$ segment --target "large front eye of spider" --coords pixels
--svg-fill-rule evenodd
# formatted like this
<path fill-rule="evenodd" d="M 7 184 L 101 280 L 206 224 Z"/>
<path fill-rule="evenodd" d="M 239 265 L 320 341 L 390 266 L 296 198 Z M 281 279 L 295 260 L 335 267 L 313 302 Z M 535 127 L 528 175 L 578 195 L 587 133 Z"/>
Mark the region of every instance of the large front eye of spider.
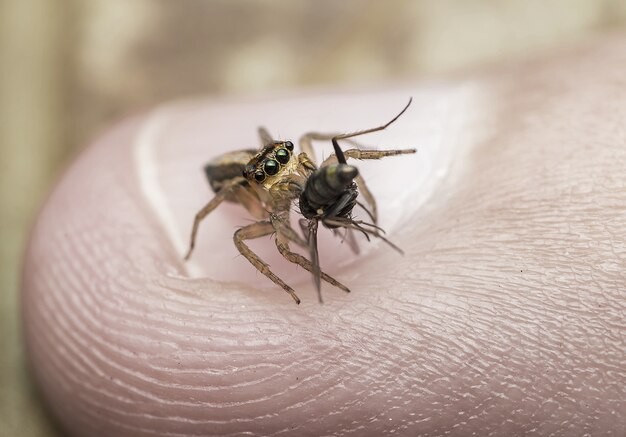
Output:
<path fill-rule="evenodd" d="M 264 164 L 264 170 L 267 175 L 274 175 L 278 173 L 279 169 L 279 165 L 277 161 L 273 159 L 268 159 Z"/>
<path fill-rule="evenodd" d="M 277 161 L 281 163 L 281 164 L 285 164 L 289 162 L 290 156 L 289 152 L 285 149 L 278 149 L 275 154 Z"/>

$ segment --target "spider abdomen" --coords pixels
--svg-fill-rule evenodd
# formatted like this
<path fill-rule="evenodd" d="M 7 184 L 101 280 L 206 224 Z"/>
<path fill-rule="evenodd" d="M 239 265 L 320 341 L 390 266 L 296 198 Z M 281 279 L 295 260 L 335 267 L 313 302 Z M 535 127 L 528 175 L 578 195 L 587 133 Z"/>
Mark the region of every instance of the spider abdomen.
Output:
<path fill-rule="evenodd" d="M 216 193 L 221 190 L 225 183 L 229 182 L 235 178 L 241 177 L 245 166 L 251 158 L 255 154 L 255 150 L 244 150 L 226 153 L 215 158 L 204 166 L 204 171 L 208 181 L 214 193 Z M 226 196 L 226 200 L 236 202 L 236 198 L 231 194 Z"/>

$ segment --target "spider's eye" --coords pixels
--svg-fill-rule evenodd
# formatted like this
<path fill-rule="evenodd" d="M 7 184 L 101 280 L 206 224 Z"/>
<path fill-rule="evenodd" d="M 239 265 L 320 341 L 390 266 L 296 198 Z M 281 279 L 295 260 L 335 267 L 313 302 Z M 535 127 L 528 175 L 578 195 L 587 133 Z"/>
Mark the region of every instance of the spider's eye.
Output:
<path fill-rule="evenodd" d="M 249 164 L 245 166 L 243 172 L 243 176 L 246 177 L 254 172 L 256 166 Z"/>
<path fill-rule="evenodd" d="M 280 149 L 278 150 L 277 150 L 275 155 L 277 160 L 282 164 L 287 164 L 285 163 L 289 162 L 290 156 L 288 151 L 284 149 Z"/>
<path fill-rule="evenodd" d="M 265 179 L 265 174 L 263 171 L 259 170 L 255 172 L 254 175 L 256 181 L 261 182 Z"/>
<path fill-rule="evenodd" d="M 275 175 L 278 171 L 279 169 L 279 165 L 277 161 L 272 159 L 268 159 L 264 164 L 264 169 L 265 173 L 271 176 L 271 175 Z"/>
<path fill-rule="evenodd" d="M 286 141 L 284 144 L 286 148 L 290 151 L 293 151 L 294 147 L 293 143 L 290 141 Z"/>

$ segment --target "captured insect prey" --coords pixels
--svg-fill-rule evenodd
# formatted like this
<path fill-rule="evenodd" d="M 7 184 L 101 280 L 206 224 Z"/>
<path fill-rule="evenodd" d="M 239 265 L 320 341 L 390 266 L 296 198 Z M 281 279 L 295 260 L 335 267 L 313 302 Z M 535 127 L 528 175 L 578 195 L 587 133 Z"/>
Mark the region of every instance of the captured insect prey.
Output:
<path fill-rule="evenodd" d="M 241 204 L 257 221 L 237 230 L 233 237 L 236 248 L 256 269 L 286 291 L 299 304 L 300 300 L 293 289 L 277 276 L 261 258 L 248 247 L 245 241 L 275 234 L 275 244 L 279 252 L 285 259 L 302 267 L 312 273 L 319 300 L 322 303 L 321 280 L 350 293 L 347 287 L 321 270 L 317 242 L 318 223 L 333 231 L 337 236 L 339 229 L 345 229 L 345 238 L 354 252 L 359 253 L 353 232 L 357 231 L 369 239 L 373 236 L 382 240 L 398 251 L 402 251 L 382 235 L 384 231 L 377 224 L 377 211 L 376 202 L 357 167 L 347 163 L 348 158 L 361 160 L 416 153 L 416 149 L 382 150 L 362 150 L 354 148 L 343 151 L 339 145 L 340 141 L 383 130 L 397 120 L 410 106 L 412 99 L 390 122 L 377 127 L 345 134 L 306 133 L 298 141 L 302 152 L 296 153 L 292 141 L 275 141 L 265 128 L 258 128 L 262 146 L 259 150 L 251 149 L 231 152 L 218 156 L 207 164 L 204 169 L 210 185 L 216 195 L 196 214 L 193 224 L 189 248 L 185 258 L 189 259 L 194 249 L 199 225 L 204 218 L 225 200 Z M 332 141 L 334 152 L 317 167 L 312 141 Z M 302 218 L 298 221 L 302 235 L 291 226 L 290 217 L 292 206 L 297 203 Z M 353 219 L 352 212 L 357 205 L 364 209 L 372 223 Z M 310 259 L 291 250 L 291 243 L 303 248 L 310 254 Z M 359 194 L 363 195 L 366 205 L 359 200 Z"/>

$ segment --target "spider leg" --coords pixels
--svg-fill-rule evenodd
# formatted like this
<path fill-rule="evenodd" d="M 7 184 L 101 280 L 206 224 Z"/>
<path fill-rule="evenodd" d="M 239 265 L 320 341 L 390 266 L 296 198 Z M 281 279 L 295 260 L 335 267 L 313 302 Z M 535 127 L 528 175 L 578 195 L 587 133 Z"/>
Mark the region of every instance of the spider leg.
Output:
<path fill-rule="evenodd" d="M 308 132 L 300 137 L 299 142 L 300 147 L 301 151 L 305 153 L 313 163 L 317 163 L 316 155 L 312 143 L 314 141 L 329 141 L 338 136 L 340 134 L 334 133 L 328 133 Z M 357 142 L 350 139 L 345 140 L 355 147 L 359 147 L 359 144 Z"/>
<path fill-rule="evenodd" d="M 270 213 L 270 220 L 273 226 L 276 233 L 284 237 L 288 240 L 302 247 L 307 248 L 309 244 L 304 239 L 297 234 L 290 224 L 289 215 L 289 210 L 287 210 L 277 214 L 275 213 Z"/>
<path fill-rule="evenodd" d="M 263 147 L 269 144 L 274 142 L 274 140 L 268 130 L 264 127 L 259 127 L 258 130 L 259 137 L 261 141 L 261 146 Z"/>
<path fill-rule="evenodd" d="M 201 210 L 197 212 L 195 216 L 191 235 L 189 248 L 183 260 L 187 260 L 190 258 L 195 246 L 196 238 L 199 226 L 203 219 L 225 200 L 226 196 L 234 190 L 237 190 L 245 180 L 243 177 L 239 177 L 233 179 L 224 185 L 215 195 Z"/>
<path fill-rule="evenodd" d="M 315 163 L 317 162 L 316 155 L 312 143 L 314 141 L 328 141 L 338 135 L 334 133 L 330 134 L 313 132 L 308 132 L 301 136 L 299 140 L 300 149 L 309 157 L 309 159 Z"/>
<path fill-rule="evenodd" d="M 266 263 L 247 246 L 244 241 L 270 235 L 275 231 L 271 222 L 267 221 L 261 221 L 246 226 L 237 230 L 233 237 L 234 243 L 240 253 L 260 272 L 291 295 L 291 296 L 297 304 L 300 304 L 300 300 L 293 289 L 272 272 L 268 264 Z"/>
<path fill-rule="evenodd" d="M 358 131 L 350 133 L 343 134 L 333 137 L 333 143 L 335 146 L 336 140 L 352 138 L 358 136 L 376 132 L 381 131 L 385 129 L 390 125 L 396 121 L 408 108 L 412 102 L 412 96 L 408 102 L 406 106 L 403 108 L 401 112 L 397 114 L 394 118 L 385 124 L 377 127 Z"/>
<path fill-rule="evenodd" d="M 287 239 L 277 231 L 276 245 L 278 250 L 285 259 L 300 266 L 313 274 L 315 286 L 318 292 L 318 296 L 321 304 L 322 300 L 320 291 L 321 287 L 321 283 L 320 278 L 332 285 L 348 293 L 351 290 L 329 275 L 321 271 L 317 254 L 317 220 L 312 220 L 315 224 L 312 228 L 309 223 L 303 225 L 308 228 L 308 240 L 313 248 L 311 256 L 311 261 L 301 255 L 291 251 Z"/>

